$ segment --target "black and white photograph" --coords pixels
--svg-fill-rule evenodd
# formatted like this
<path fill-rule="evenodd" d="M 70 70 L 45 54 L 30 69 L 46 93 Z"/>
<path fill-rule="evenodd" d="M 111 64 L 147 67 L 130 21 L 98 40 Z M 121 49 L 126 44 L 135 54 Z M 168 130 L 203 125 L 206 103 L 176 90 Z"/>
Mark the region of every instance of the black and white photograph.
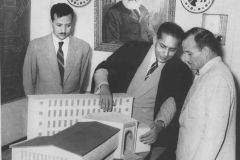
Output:
<path fill-rule="evenodd" d="M 0 159 L 5 160 L 240 160 L 240 41 L 239 0 L 59 0 L 0 0 L 0 23 L 1 99 L 1 114 L 0 119 L 1 137 L 0 142 L 1 146 Z"/>

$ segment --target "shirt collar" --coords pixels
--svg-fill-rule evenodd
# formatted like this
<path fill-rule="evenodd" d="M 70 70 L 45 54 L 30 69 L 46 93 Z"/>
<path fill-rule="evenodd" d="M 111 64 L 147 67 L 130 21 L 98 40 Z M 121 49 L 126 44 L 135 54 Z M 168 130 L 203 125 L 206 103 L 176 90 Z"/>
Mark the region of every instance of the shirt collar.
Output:
<path fill-rule="evenodd" d="M 221 61 L 221 57 L 219 56 L 216 57 L 207 62 L 201 69 L 196 72 L 196 75 L 201 75 L 205 73 L 210 69 L 216 64 L 220 62 Z"/>
<path fill-rule="evenodd" d="M 54 33 L 52 33 L 54 45 L 55 43 L 58 47 L 58 42 L 64 42 L 63 45 L 66 44 L 70 43 L 69 42 L 69 37 L 68 37 L 63 40 L 60 40 L 59 37 L 58 39 Z"/>

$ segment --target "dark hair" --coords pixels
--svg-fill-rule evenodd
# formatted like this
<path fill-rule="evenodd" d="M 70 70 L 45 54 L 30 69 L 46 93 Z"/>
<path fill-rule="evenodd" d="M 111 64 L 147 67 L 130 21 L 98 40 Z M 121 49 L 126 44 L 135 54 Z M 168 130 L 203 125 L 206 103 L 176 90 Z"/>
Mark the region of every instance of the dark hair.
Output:
<path fill-rule="evenodd" d="M 221 56 L 222 56 L 222 50 L 221 45 L 218 39 L 216 38 L 215 37 L 213 33 L 208 30 L 207 30 L 203 28 L 195 27 L 189 30 L 185 33 L 184 38 L 185 39 L 191 35 L 195 36 L 194 37 L 194 39 L 197 45 L 200 50 L 204 47 L 206 46 L 210 48 L 216 55 Z"/>
<path fill-rule="evenodd" d="M 58 4 L 54 4 L 51 8 L 50 15 L 51 13 L 51 18 L 52 22 L 54 19 L 54 15 L 55 13 L 57 17 L 60 17 L 65 16 L 70 14 L 72 15 L 72 19 L 74 18 L 74 14 L 73 10 L 68 4 L 64 3 L 56 3 Z"/>
<path fill-rule="evenodd" d="M 178 39 L 181 41 L 182 41 L 184 33 L 183 29 L 178 25 L 172 22 L 166 22 L 162 24 L 161 24 L 157 32 L 157 38 L 160 39 L 162 35 L 162 33 L 165 33 L 177 38 Z"/>

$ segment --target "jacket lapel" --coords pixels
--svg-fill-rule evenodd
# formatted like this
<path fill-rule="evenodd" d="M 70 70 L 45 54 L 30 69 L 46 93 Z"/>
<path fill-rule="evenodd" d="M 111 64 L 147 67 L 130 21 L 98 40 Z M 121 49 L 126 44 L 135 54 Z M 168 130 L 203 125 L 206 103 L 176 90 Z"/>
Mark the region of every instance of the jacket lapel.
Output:
<path fill-rule="evenodd" d="M 55 78 L 60 80 L 60 76 L 57 60 L 56 53 L 52 37 L 51 33 L 50 36 L 49 34 L 46 41 L 48 48 L 49 49 L 45 52 L 45 56 L 47 60 L 46 60 L 49 64 L 52 67 L 50 67 L 53 73 L 53 74 L 57 77 Z"/>
<path fill-rule="evenodd" d="M 74 43 L 72 38 L 70 37 L 69 41 L 68 52 L 67 56 L 65 69 L 64 74 L 64 82 L 66 81 L 70 74 L 74 66 L 75 62 L 75 57 L 76 59 L 75 52 L 75 51 L 73 47 L 74 47 L 73 43 Z"/>
<path fill-rule="evenodd" d="M 140 17 L 140 15 L 137 10 L 131 10 L 131 12 L 129 16 L 137 22 L 139 21 Z"/>

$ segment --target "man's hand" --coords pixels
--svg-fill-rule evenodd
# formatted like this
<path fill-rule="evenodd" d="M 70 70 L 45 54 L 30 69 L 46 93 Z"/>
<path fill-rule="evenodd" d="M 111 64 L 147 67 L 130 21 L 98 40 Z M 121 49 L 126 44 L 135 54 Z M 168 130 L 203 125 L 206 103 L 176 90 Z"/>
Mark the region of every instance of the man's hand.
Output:
<path fill-rule="evenodd" d="M 150 127 L 151 129 L 147 132 L 144 134 L 140 136 L 140 142 L 142 142 L 142 143 L 150 145 L 154 143 L 154 141 L 155 143 L 158 137 L 158 134 L 162 131 L 164 127 L 162 126 L 164 126 L 162 121 L 158 121 L 156 122 L 151 124 Z"/>
<path fill-rule="evenodd" d="M 113 99 L 113 97 L 109 87 L 109 85 L 103 84 L 105 85 L 101 85 L 100 90 L 100 98 L 99 103 L 101 104 L 99 104 L 104 111 L 111 112 L 114 104 Z"/>

